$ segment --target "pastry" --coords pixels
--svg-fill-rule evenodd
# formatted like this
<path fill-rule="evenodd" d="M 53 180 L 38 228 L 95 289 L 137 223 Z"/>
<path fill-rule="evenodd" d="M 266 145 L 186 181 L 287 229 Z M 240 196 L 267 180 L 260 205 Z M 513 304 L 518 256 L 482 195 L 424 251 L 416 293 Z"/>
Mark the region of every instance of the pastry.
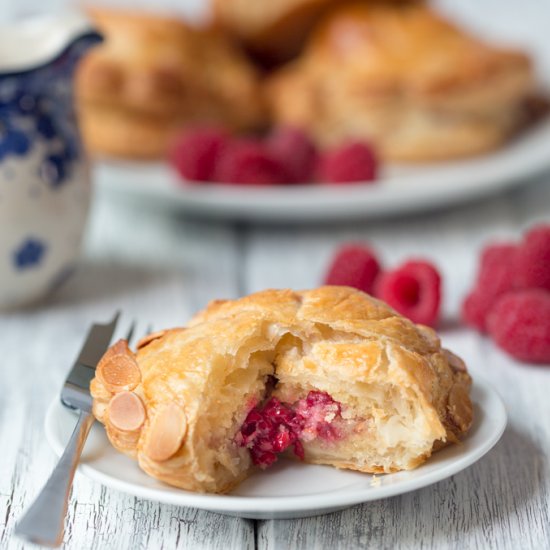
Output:
<path fill-rule="evenodd" d="M 194 123 L 224 125 L 232 129 L 244 129 L 254 127 L 262 123 L 264 114 L 260 100 L 258 76 L 255 69 L 234 44 L 217 29 L 196 29 L 181 21 L 150 15 L 98 9 L 91 11 L 91 18 L 105 35 L 105 41 L 86 56 L 79 67 L 76 81 L 80 120 L 86 144 L 93 153 L 134 158 L 156 158 L 164 156 L 174 135 L 182 125 Z"/>
<path fill-rule="evenodd" d="M 527 115 L 526 105 L 533 92 L 534 78 L 530 59 L 522 52 L 493 47 L 472 36 L 438 15 L 425 4 L 385 5 L 353 2 L 338 6 L 326 15 L 313 32 L 303 53 L 296 61 L 280 69 L 268 82 L 266 92 L 273 117 L 277 122 L 301 127 L 309 131 L 322 147 L 350 139 L 371 140 L 385 159 L 409 161 L 437 160 L 477 154 L 499 146 L 521 126 Z"/>
<path fill-rule="evenodd" d="M 213 303 L 190 322 L 188 327 L 155 333 L 139 343 L 136 354 L 122 341 L 114 345 L 100 362 L 92 387 L 95 416 L 106 425 L 107 433 L 116 448 L 138 459 L 141 467 L 152 476 L 187 490 L 226 492 L 248 473 L 252 462 L 250 449 L 240 443 L 250 435 L 250 424 L 267 398 L 295 408 L 304 420 L 301 447 L 307 461 L 372 472 L 386 472 L 415 467 L 428 457 L 434 447 L 456 439 L 470 427 L 472 410 L 468 394 L 470 379 L 461 360 L 441 347 L 433 330 L 416 326 L 366 294 L 344 287 L 324 287 L 309 292 L 267 291 L 234 301 Z M 318 405 L 327 405 L 330 414 L 321 414 Z"/>
<path fill-rule="evenodd" d="M 256 2 L 249 0 L 214 0 L 214 12 L 216 19 L 219 23 L 241 39 L 258 57 L 268 62 L 278 62 L 287 60 L 298 53 L 306 37 L 309 30 L 322 12 L 333 0 L 272 0 L 268 2 Z"/>
<path fill-rule="evenodd" d="M 297 55 L 307 38 L 309 32 L 316 22 L 329 7 L 339 3 L 335 0 L 272 0 L 268 2 L 256 2 L 252 0 L 214 0 L 214 15 L 218 23 L 240 39 L 260 60 L 270 64 L 288 60 Z M 415 0 L 363 0 L 370 4 L 381 2 L 397 4 L 406 1 Z"/>
<path fill-rule="evenodd" d="M 94 416 L 104 424 L 113 447 L 135 458 L 145 473 L 185 490 L 226 493 L 251 472 L 254 465 L 269 466 L 282 450 L 308 462 L 367 472 L 382 473 L 416 468 L 436 449 L 457 439 L 471 427 L 472 409 L 469 393 L 471 380 L 461 359 L 441 347 L 437 335 L 429 328 L 412 323 L 381 302 L 351 287 L 325 287 L 309 291 L 267 290 L 238 300 L 213 302 L 184 328 L 167 330 L 145 337 L 132 352 L 125 341 L 119 341 L 102 357 L 91 385 Z"/>

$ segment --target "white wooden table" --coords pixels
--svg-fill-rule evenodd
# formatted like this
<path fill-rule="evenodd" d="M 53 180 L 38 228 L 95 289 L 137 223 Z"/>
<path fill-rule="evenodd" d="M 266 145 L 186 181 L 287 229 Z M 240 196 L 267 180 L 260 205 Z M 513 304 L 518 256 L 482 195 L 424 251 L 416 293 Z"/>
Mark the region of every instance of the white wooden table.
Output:
<path fill-rule="evenodd" d="M 141 206 L 116 204 L 106 196 L 98 196 L 91 217 L 84 258 L 77 273 L 60 292 L 41 307 L 0 316 L 0 548 L 17 549 L 27 547 L 11 536 L 15 521 L 29 505 L 56 461 L 44 438 L 43 421 L 47 405 L 57 394 L 90 322 L 108 319 L 117 308 L 157 327 L 179 324 L 213 298 L 238 296 L 267 287 L 307 288 L 318 284 L 334 247 L 349 239 L 368 241 L 376 247 L 387 264 L 392 265 L 412 255 L 429 257 L 442 269 L 445 283 L 445 316 L 443 340 L 469 362 L 473 374 L 488 378 L 504 398 L 509 414 L 509 425 L 498 445 L 481 461 L 456 476 L 419 491 L 313 519 L 277 521 L 250 521 L 144 501 L 110 490 L 77 475 L 69 510 L 65 541 L 66 549 L 196 549 L 301 548 L 544 549 L 550 549 L 550 369 L 529 367 L 515 363 L 482 338 L 457 324 L 459 305 L 473 278 L 478 250 L 489 237 L 517 237 L 524 228 L 537 221 L 550 221 L 550 173 L 528 187 L 478 203 L 414 217 L 348 225 L 264 227 L 196 221 Z M 520 2 L 489 0 L 485 2 L 446 0 L 446 7 L 494 34 L 512 36 L 518 41 L 549 49 L 548 28 L 550 4 L 537 0 Z M 35 0 L 17 2 L 23 13 L 44 4 Z"/>
<path fill-rule="evenodd" d="M 550 174 L 526 188 L 473 205 L 397 220 L 310 227 L 255 227 L 186 220 L 163 211 L 114 203 L 108 196 L 98 196 L 91 218 L 85 256 L 79 270 L 61 291 L 41 307 L 0 317 L 0 548 L 23 548 L 22 544 L 10 536 L 15 521 L 32 500 L 56 461 L 44 438 L 43 421 L 47 404 L 55 397 L 90 321 L 108 319 L 116 308 L 158 327 L 181 323 L 211 298 L 237 296 L 266 287 L 311 287 L 318 284 L 331 253 L 337 243 L 354 238 L 372 243 L 390 266 L 413 254 L 430 258 L 440 266 L 445 279 L 445 343 L 465 357 L 473 373 L 489 379 L 504 397 L 511 419 L 501 442 L 481 461 L 456 476 L 415 493 L 358 506 L 342 512 L 310 519 L 256 522 L 138 500 L 77 476 L 69 511 L 65 542 L 68 549 L 109 548 L 225 548 L 439 548 L 550 549 L 550 368 L 527 367 L 510 360 L 486 340 L 456 324 L 458 306 L 474 275 L 477 250 L 488 237 L 515 237 L 532 222 L 550 219 Z"/>

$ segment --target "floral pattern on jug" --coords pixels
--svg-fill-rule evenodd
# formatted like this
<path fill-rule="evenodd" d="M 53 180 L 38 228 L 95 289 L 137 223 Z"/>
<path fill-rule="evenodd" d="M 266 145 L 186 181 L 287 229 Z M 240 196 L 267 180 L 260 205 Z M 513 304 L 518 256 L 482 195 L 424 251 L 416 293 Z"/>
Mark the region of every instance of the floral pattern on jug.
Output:
<path fill-rule="evenodd" d="M 78 61 L 89 48 L 100 40 L 99 35 L 92 30 L 82 18 L 70 17 L 66 20 L 60 19 L 43 21 L 46 28 L 40 28 L 39 22 L 33 21 L 33 28 L 43 36 L 57 38 L 57 51 L 46 61 L 31 67 L 3 67 L 0 59 L 0 282 L 0 307 L 12 307 L 36 300 L 66 277 L 77 256 L 89 206 L 91 192 L 88 167 L 79 134 L 73 99 L 73 75 Z M 17 43 L 17 29 L 8 28 L 8 32 L 15 33 Z"/>

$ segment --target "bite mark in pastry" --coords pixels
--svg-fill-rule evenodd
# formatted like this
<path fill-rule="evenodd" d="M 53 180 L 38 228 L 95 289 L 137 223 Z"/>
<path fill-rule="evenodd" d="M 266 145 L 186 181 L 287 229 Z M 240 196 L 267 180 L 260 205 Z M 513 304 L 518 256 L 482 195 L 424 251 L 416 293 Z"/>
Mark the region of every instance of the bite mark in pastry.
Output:
<path fill-rule="evenodd" d="M 151 476 L 187 490 L 207 492 L 228 492 L 251 472 L 254 465 L 267 468 L 282 453 L 309 462 L 374 473 L 392 472 L 417 467 L 436 449 L 457 440 L 472 424 L 472 409 L 469 393 L 471 380 L 461 359 L 441 348 L 437 335 L 427 327 L 417 326 L 372 297 L 348 287 L 322 287 L 312 291 L 268 290 L 234 301 L 217 301 L 193 318 L 186 328 L 169 330 L 142 345 L 135 354 L 118 343 L 106 355 L 103 366 L 91 384 L 95 416 L 106 425 L 107 434 L 115 448 L 136 458 L 141 468 Z M 139 383 L 130 390 L 136 380 L 127 365 L 137 363 L 141 374 Z M 116 370 L 116 383 L 107 384 Z M 119 361 L 119 369 L 105 367 Z"/>

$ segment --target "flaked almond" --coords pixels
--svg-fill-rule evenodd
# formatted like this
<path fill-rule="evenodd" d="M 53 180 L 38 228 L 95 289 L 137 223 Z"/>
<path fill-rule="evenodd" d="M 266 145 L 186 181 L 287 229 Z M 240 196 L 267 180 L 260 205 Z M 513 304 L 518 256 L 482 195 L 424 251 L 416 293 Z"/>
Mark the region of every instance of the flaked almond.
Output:
<path fill-rule="evenodd" d="M 166 330 L 160 330 L 162 331 L 157 331 L 149 334 L 140 339 L 137 344 L 137 349 L 140 349 L 146 346 L 153 341 L 162 337 L 166 332 Z"/>
<path fill-rule="evenodd" d="M 96 371 L 96 376 L 104 385 L 108 390 L 114 393 L 133 390 L 141 381 L 141 372 L 133 354 L 129 348 L 126 340 L 119 340 L 104 355 L 98 365 Z"/>
<path fill-rule="evenodd" d="M 115 428 L 122 431 L 131 432 L 139 430 L 145 421 L 146 415 L 145 408 L 139 396 L 132 392 L 126 390 L 115 395 L 110 401 L 108 407 L 108 422 Z"/>
<path fill-rule="evenodd" d="M 151 459 L 155 461 L 165 461 L 175 454 L 181 446 L 187 431 L 187 422 L 185 412 L 176 403 L 170 403 L 163 406 L 154 417 L 151 423 L 144 450 L 145 454 Z"/>

